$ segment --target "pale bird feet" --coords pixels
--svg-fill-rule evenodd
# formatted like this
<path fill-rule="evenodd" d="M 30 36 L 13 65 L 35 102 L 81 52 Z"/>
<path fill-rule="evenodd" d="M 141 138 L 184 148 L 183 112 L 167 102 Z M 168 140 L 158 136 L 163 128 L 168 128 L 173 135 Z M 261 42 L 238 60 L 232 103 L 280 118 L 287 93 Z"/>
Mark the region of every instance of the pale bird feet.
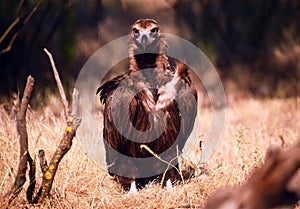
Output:
<path fill-rule="evenodd" d="M 168 179 L 166 183 L 166 187 L 167 191 L 171 191 L 173 188 L 172 184 L 170 179 Z"/>
<path fill-rule="evenodd" d="M 131 181 L 130 189 L 128 193 L 126 194 L 127 196 L 135 194 L 137 194 L 138 191 L 136 187 L 136 183 L 134 180 L 132 183 Z"/>

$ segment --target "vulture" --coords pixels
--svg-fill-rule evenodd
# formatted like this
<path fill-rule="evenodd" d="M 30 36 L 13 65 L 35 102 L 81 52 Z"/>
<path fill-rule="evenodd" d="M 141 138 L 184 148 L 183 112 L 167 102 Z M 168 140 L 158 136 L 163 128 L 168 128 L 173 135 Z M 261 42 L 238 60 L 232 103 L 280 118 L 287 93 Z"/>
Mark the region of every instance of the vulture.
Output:
<path fill-rule="evenodd" d="M 166 55 L 168 46 L 165 41 L 158 22 L 152 19 L 139 19 L 132 25 L 128 49 L 129 57 L 128 70 L 121 74 L 103 83 L 97 90 L 96 94 L 100 93 L 100 101 L 104 104 L 103 117 L 103 136 L 106 154 L 106 161 L 109 174 L 126 190 L 130 193 L 134 193 L 151 181 L 161 181 L 163 186 L 171 187 L 174 182 L 180 180 L 178 157 L 182 152 L 185 143 L 192 131 L 197 113 L 197 93 L 189 75 L 189 69 L 186 64 Z"/>

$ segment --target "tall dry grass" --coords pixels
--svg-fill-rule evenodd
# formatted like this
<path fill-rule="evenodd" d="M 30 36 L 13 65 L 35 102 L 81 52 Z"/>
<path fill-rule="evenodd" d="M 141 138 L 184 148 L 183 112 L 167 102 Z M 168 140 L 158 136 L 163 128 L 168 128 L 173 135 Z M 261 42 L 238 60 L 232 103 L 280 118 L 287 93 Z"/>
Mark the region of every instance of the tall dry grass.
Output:
<path fill-rule="evenodd" d="M 118 184 L 114 182 L 108 174 L 90 160 L 81 145 L 79 139 L 75 138 L 71 149 L 63 159 L 59 166 L 52 189 L 52 199 L 41 206 L 31 206 L 26 203 L 25 193 L 23 190 L 13 203 L 12 208 L 96 208 L 200 208 L 204 205 L 207 198 L 220 188 L 242 184 L 256 168 L 263 163 L 266 150 L 270 145 L 278 145 L 286 148 L 300 139 L 299 127 L 300 121 L 300 98 L 294 98 L 282 100 L 278 99 L 257 99 L 250 97 L 237 97 L 231 94 L 228 98 L 226 114 L 226 126 L 220 143 L 216 151 L 206 164 L 206 172 L 181 184 L 176 186 L 170 191 L 163 189 L 156 183 L 149 184 L 146 188 L 140 191 L 136 195 L 126 196 Z M 51 98 L 49 105 L 38 111 L 30 109 L 27 114 L 27 125 L 29 137 L 29 149 L 33 157 L 40 149 L 44 149 L 49 160 L 57 145 L 64 130 L 64 118 L 60 102 L 55 98 Z M 17 169 L 19 150 L 18 138 L 15 127 L 15 122 L 1 105 L 0 110 L 0 171 L 0 193 L 1 197 L 8 191 L 14 180 Z M 211 112 L 209 108 L 199 110 L 203 119 L 200 131 L 205 139 L 209 131 L 209 122 L 204 122 L 211 118 Z M 40 185 L 41 173 L 38 168 L 37 180 Z"/>

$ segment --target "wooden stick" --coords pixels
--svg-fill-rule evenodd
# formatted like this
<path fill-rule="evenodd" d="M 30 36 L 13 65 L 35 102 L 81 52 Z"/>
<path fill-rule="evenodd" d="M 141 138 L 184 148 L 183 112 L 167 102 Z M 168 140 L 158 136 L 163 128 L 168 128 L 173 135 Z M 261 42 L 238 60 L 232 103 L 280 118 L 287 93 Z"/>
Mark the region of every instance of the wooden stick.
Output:
<path fill-rule="evenodd" d="M 49 198 L 50 193 L 54 179 L 58 166 L 60 162 L 64 156 L 70 149 L 72 145 L 72 140 L 75 135 L 76 131 L 76 130 L 73 125 L 66 127 L 64 134 L 58 146 L 55 151 L 49 164 L 49 165 L 41 163 L 42 167 L 41 167 L 43 175 L 42 181 L 42 185 L 38 193 L 33 202 L 36 203 L 41 203 L 43 202 L 45 198 Z M 43 159 L 45 157 L 40 157 L 40 159 L 42 158 Z"/>
<path fill-rule="evenodd" d="M 53 155 L 48 166 L 43 149 L 39 151 L 40 164 L 43 175 L 42 184 L 36 196 L 33 201 L 35 203 L 41 203 L 47 198 L 49 198 L 50 193 L 54 179 L 58 166 L 60 162 L 64 156 L 70 149 L 72 145 L 72 141 L 76 133 L 76 129 L 80 126 L 81 119 L 78 115 L 79 99 L 79 95 L 78 91 L 74 88 L 73 95 L 72 111 L 71 115 L 68 105 L 68 102 L 65 95 L 59 76 L 58 72 L 55 65 L 53 58 L 50 52 L 46 49 L 44 49 L 48 56 L 50 60 L 53 70 L 54 74 L 61 97 L 63 103 L 65 108 L 66 120 L 67 125 L 65 131 L 57 148 Z"/>
<path fill-rule="evenodd" d="M 32 198 L 33 190 L 35 186 L 35 174 L 32 173 L 35 171 L 35 166 L 33 165 L 33 161 L 28 151 L 28 137 L 26 125 L 26 116 L 27 108 L 29 104 L 32 91 L 33 91 L 34 81 L 33 77 L 28 76 L 26 86 L 23 95 L 21 103 L 20 100 L 20 96 L 16 99 L 14 108 L 16 115 L 16 121 L 17 131 L 19 136 L 20 150 L 20 158 L 17 175 L 14 183 L 12 187 L 9 192 L 5 196 L 5 198 L 3 207 L 8 207 L 12 201 L 16 198 L 21 191 L 26 180 L 27 162 L 29 162 L 30 170 L 30 185 L 27 191 L 27 197 L 31 199 Z"/>
<path fill-rule="evenodd" d="M 59 91 L 62 101 L 62 102 L 64 106 L 65 114 L 66 118 L 68 117 L 70 113 L 68 101 L 67 102 L 66 96 L 64 91 L 63 86 L 60 79 L 59 74 L 55 65 L 55 63 L 52 55 L 45 47 L 44 50 L 48 56 L 53 70 L 54 75 Z"/>
<path fill-rule="evenodd" d="M 36 170 L 36 164 L 35 157 L 33 161 L 31 157 L 30 158 L 30 154 L 28 158 L 29 170 L 29 185 L 26 192 L 26 197 L 29 203 L 32 203 L 33 201 L 34 194 L 36 182 L 36 176 L 35 178 Z"/>
<path fill-rule="evenodd" d="M 52 65 L 58 87 L 65 107 L 66 121 L 67 126 L 66 127 L 62 138 L 49 164 L 47 162 L 45 156 L 45 152 L 42 150 L 39 151 L 40 166 L 43 174 L 42 183 L 40 188 L 34 198 L 33 197 L 36 182 L 35 177 L 36 169 L 35 164 L 35 160 L 32 159 L 28 151 L 28 137 L 26 125 L 26 113 L 34 83 L 34 79 L 30 76 L 28 77 L 21 103 L 19 93 L 14 108 L 16 115 L 17 129 L 20 139 L 20 157 L 18 173 L 14 183 L 10 191 L 5 195 L 4 200 L 0 202 L 0 208 L 8 208 L 13 199 L 15 199 L 21 191 L 26 180 L 27 161 L 30 169 L 29 172 L 30 183 L 26 193 L 28 202 L 31 203 L 44 203 L 45 198 L 49 198 L 50 193 L 56 172 L 59 164 L 63 157 L 70 149 L 72 145 L 72 141 L 76 133 L 76 129 L 79 127 L 81 120 L 78 113 L 79 108 L 79 92 L 74 88 L 73 94 L 72 113 L 70 113 L 65 95 L 52 55 L 45 48 L 45 50 L 48 55 Z"/>

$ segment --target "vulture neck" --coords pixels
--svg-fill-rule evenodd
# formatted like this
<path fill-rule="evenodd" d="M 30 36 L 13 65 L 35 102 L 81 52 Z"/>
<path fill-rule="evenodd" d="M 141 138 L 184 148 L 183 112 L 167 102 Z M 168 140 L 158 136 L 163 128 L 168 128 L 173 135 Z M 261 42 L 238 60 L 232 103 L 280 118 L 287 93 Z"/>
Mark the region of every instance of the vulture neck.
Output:
<path fill-rule="evenodd" d="M 130 70 L 132 71 L 136 71 L 144 69 L 152 68 L 156 68 L 157 66 L 156 62 L 158 55 L 159 54 L 149 53 L 145 53 L 143 54 L 138 54 L 134 55 L 131 59 L 132 59 L 130 63 Z"/>
<path fill-rule="evenodd" d="M 161 40 L 153 47 L 153 48 L 144 52 L 140 49 L 134 44 L 133 43 L 129 49 L 130 67 L 130 72 L 134 72 L 145 69 L 161 67 L 162 64 L 168 62 L 168 58 L 164 55 L 166 51 L 167 48 L 165 43 Z"/>

